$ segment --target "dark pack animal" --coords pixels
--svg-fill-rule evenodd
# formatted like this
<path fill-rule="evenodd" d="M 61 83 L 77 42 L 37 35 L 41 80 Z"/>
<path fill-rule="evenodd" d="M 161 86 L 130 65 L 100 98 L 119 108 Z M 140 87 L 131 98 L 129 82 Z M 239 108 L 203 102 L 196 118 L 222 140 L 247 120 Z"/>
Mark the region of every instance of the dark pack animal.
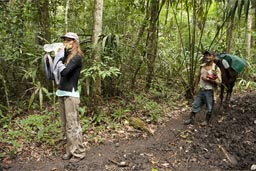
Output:
<path fill-rule="evenodd" d="M 246 61 L 243 59 L 234 55 L 223 53 L 222 54 L 216 55 L 215 61 L 214 61 L 216 64 L 220 69 L 222 74 L 221 73 L 222 78 L 222 82 L 220 86 L 220 92 L 219 96 L 220 100 L 220 105 L 222 106 L 224 98 L 224 92 L 226 89 L 226 93 L 225 102 L 228 103 L 230 102 L 232 91 L 233 93 L 233 88 L 237 79 L 238 75 L 238 74 L 242 72 L 246 65 Z M 225 66 L 225 61 L 229 66 L 230 67 Z M 222 61 L 225 60 L 224 62 Z"/>
<path fill-rule="evenodd" d="M 220 68 L 221 72 L 222 82 L 220 86 L 220 91 L 219 95 L 220 101 L 221 106 L 223 104 L 224 96 L 224 91 L 226 90 L 225 102 L 228 103 L 230 101 L 231 95 L 233 91 L 233 88 L 237 79 L 237 74 L 235 75 L 230 75 L 227 69 L 225 69 L 221 61 L 222 60 L 215 60 L 216 65 Z"/>

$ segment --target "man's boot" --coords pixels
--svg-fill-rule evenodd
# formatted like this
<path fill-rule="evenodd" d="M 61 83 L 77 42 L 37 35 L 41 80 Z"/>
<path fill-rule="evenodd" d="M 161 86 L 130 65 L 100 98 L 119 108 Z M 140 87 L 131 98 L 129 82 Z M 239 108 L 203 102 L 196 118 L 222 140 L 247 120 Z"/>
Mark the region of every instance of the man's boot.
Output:
<path fill-rule="evenodd" d="M 207 113 L 206 116 L 206 120 L 202 123 L 202 127 L 203 126 L 209 125 L 209 124 L 211 117 L 211 113 Z"/>
<path fill-rule="evenodd" d="M 195 112 L 191 112 L 191 113 L 188 119 L 187 118 L 184 122 L 185 125 L 193 124 L 194 122 L 194 118 L 196 113 Z"/>

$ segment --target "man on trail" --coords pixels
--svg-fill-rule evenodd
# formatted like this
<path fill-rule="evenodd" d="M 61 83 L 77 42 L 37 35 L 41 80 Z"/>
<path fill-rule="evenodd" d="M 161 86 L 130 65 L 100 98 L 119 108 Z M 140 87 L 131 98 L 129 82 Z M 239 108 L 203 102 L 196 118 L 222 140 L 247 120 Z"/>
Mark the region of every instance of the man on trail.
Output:
<path fill-rule="evenodd" d="M 214 100 L 214 92 L 217 87 L 217 85 L 221 83 L 221 72 L 219 68 L 214 62 L 215 56 L 214 52 L 206 51 L 204 54 L 205 61 L 204 63 L 200 65 L 200 68 L 198 76 L 195 82 L 195 89 L 196 87 L 196 90 L 199 85 L 199 90 L 192 105 L 192 107 L 190 115 L 188 119 L 184 121 L 185 126 L 186 125 L 195 123 L 194 122 L 194 120 L 196 113 L 200 111 L 201 107 L 205 104 L 207 107 L 206 119 L 203 123 L 202 125 L 208 125 L 211 118 L 213 112 Z"/>

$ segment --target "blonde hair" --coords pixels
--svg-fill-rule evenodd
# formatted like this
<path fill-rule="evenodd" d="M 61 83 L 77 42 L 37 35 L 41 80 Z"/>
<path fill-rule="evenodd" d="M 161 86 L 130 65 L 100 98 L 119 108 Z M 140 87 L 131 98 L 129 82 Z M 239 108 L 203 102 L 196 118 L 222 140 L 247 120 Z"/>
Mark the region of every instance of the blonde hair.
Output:
<path fill-rule="evenodd" d="M 71 50 L 71 52 L 68 56 L 66 61 L 65 64 L 68 64 L 73 57 L 78 54 L 82 57 L 84 56 L 84 55 L 80 48 L 79 41 L 78 43 L 75 39 L 73 42 L 72 52 Z"/>

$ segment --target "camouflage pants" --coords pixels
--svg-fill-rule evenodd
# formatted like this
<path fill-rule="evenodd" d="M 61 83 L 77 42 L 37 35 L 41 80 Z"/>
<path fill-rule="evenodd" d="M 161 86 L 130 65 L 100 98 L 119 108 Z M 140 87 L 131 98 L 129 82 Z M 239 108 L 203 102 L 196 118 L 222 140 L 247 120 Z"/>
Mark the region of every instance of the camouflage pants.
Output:
<path fill-rule="evenodd" d="M 79 118 L 79 110 L 78 112 L 80 100 L 79 98 L 71 97 L 59 97 L 60 112 L 60 116 L 62 124 L 62 128 L 64 135 L 67 139 L 66 149 L 66 153 L 70 153 L 74 156 L 79 158 L 83 158 L 85 155 L 85 148 L 83 144 L 82 130 L 80 125 Z"/>

